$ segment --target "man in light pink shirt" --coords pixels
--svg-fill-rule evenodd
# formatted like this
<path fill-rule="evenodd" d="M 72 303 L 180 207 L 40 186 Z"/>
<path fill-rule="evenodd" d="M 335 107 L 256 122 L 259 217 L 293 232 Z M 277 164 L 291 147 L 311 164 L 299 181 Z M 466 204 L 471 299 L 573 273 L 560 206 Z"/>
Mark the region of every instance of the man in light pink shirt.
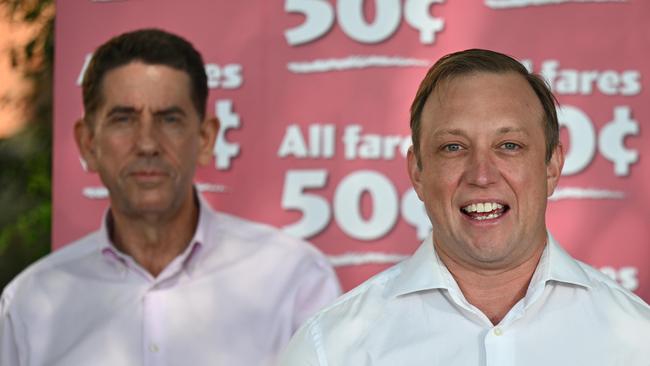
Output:
<path fill-rule="evenodd" d="M 75 138 L 90 171 L 97 172 L 110 193 L 110 207 L 97 231 L 44 258 L 19 275 L 3 292 L 0 304 L 0 365 L 269 365 L 303 320 L 340 294 L 337 280 L 325 257 L 309 244 L 287 236 L 273 228 L 213 211 L 194 190 L 193 179 L 196 164 L 209 164 L 219 126 L 216 118 L 206 118 L 207 82 L 201 55 L 184 39 L 163 31 L 149 29 L 123 34 L 102 45 L 95 53 L 83 81 L 84 117 L 75 124 Z"/>

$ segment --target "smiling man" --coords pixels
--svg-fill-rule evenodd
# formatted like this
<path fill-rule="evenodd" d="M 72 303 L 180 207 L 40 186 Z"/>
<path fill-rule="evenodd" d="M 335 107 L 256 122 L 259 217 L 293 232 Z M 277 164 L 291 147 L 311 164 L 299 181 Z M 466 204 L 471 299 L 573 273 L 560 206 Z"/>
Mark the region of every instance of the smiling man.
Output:
<path fill-rule="evenodd" d="M 187 40 L 163 31 L 150 29 L 121 34 L 98 48 L 85 74 L 83 84 L 84 118 L 75 124 L 76 142 L 90 172 L 97 172 L 110 194 L 110 204 L 99 230 L 42 259 L 18 276 L 3 292 L 0 307 L 0 366 L 55 365 L 274 365 L 277 354 L 304 319 L 335 298 L 340 291 L 336 277 L 323 255 L 306 243 L 287 236 L 270 227 L 213 211 L 195 190 L 193 179 L 196 166 L 210 163 L 219 121 L 205 116 L 208 88 L 202 57 Z"/>
<path fill-rule="evenodd" d="M 493 51 L 473 49 L 444 56 L 430 69 L 420 86 L 411 108 L 412 147 L 408 154 L 408 172 L 414 188 L 425 207 L 433 227 L 432 232 L 412 257 L 367 281 L 309 320 L 292 340 L 280 363 L 285 366 L 434 365 L 648 365 L 650 358 L 650 306 L 593 268 L 570 257 L 547 232 L 545 221 L 547 199 L 557 186 L 564 160 L 553 96 L 542 79 L 530 73 L 515 59 Z"/>

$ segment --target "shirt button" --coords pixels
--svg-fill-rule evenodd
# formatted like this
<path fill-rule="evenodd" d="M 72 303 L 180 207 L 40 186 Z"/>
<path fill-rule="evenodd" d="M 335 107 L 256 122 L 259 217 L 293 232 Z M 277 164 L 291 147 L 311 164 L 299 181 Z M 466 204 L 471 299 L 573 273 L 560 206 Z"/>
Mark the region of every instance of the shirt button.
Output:
<path fill-rule="evenodd" d="M 149 351 L 153 353 L 157 353 L 159 351 L 159 347 L 155 344 L 153 344 L 153 343 L 149 345 Z"/>
<path fill-rule="evenodd" d="M 502 329 L 498 327 L 495 327 L 493 330 L 493 334 L 496 336 L 501 336 L 503 333 Z"/>

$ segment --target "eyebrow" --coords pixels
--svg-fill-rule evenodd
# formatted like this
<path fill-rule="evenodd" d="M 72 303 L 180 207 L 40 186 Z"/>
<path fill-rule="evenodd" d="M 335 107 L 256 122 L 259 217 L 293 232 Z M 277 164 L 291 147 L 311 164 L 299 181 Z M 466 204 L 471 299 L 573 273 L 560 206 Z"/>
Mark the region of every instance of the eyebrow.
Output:
<path fill-rule="evenodd" d="M 116 114 L 137 114 L 141 113 L 141 110 L 131 106 L 119 106 L 119 105 L 110 109 L 107 114 L 107 117 L 110 117 Z M 174 106 L 160 110 L 153 112 L 154 116 L 160 116 L 174 114 L 179 114 L 183 116 L 187 116 L 186 115 L 185 111 L 181 108 L 177 106 Z"/>
<path fill-rule="evenodd" d="M 513 133 L 521 133 L 525 135 L 528 135 L 528 132 L 525 130 L 521 128 L 517 127 L 502 127 L 497 130 L 498 133 L 504 135 L 502 134 Z"/>
<path fill-rule="evenodd" d="M 140 112 L 141 111 L 135 108 L 136 107 L 128 106 L 116 106 L 112 108 L 111 108 L 105 116 L 110 117 L 116 114 L 136 114 Z"/>
<path fill-rule="evenodd" d="M 442 136 L 447 135 L 462 136 L 466 136 L 466 133 L 461 129 L 442 129 L 434 132 L 434 137 Z M 507 127 L 502 127 L 497 130 L 498 134 L 502 135 L 510 133 L 521 133 L 525 135 L 529 135 L 527 131 L 521 128 L 517 127 L 511 127 L 505 126 Z"/>
<path fill-rule="evenodd" d="M 182 116 L 186 116 L 186 112 L 181 108 L 177 106 L 174 106 L 160 110 L 153 112 L 154 116 L 160 116 L 174 114 L 178 114 Z"/>
<path fill-rule="evenodd" d="M 446 135 L 463 136 L 467 135 L 460 129 L 441 129 L 439 130 L 434 132 L 433 136 L 436 137 Z"/>

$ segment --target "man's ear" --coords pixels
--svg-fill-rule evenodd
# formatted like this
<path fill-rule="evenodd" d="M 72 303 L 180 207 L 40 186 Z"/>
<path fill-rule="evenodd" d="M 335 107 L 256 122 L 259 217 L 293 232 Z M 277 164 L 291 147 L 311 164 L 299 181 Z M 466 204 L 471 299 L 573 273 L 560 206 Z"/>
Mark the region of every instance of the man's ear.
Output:
<path fill-rule="evenodd" d="M 200 143 L 198 157 L 197 161 L 199 165 L 205 166 L 209 164 L 211 160 L 213 155 L 214 147 L 217 137 L 219 131 L 220 125 L 219 119 L 215 117 L 213 118 L 208 118 L 204 120 L 200 127 Z"/>
<path fill-rule="evenodd" d="M 408 150 L 407 157 L 407 168 L 409 177 L 414 188 L 421 201 L 423 198 L 421 192 L 423 192 L 422 188 L 421 177 L 421 169 L 418 163 L 418 158 L 415 153 L 412 145 Z"/>
<path fill-rule="evenodd" d="M 562 143 L 558 143 L 554 150 L 550 160 L 547 164 L 546 170 L 547 172 L 547 196 L 550 197 L 553 193 L 559 181 L 561 174 L 564 162 L 564 151 Z"/>
<path fill-rule="evenodd" d="M 81 157 L 85 163 L 85 170 L 92 172 L 97 172 L 97 166 L 96 151 L 93 127 L 91 126 L 82 118 L 82 119 L 77 120 L 74 126 L 74 136 Z"/>

